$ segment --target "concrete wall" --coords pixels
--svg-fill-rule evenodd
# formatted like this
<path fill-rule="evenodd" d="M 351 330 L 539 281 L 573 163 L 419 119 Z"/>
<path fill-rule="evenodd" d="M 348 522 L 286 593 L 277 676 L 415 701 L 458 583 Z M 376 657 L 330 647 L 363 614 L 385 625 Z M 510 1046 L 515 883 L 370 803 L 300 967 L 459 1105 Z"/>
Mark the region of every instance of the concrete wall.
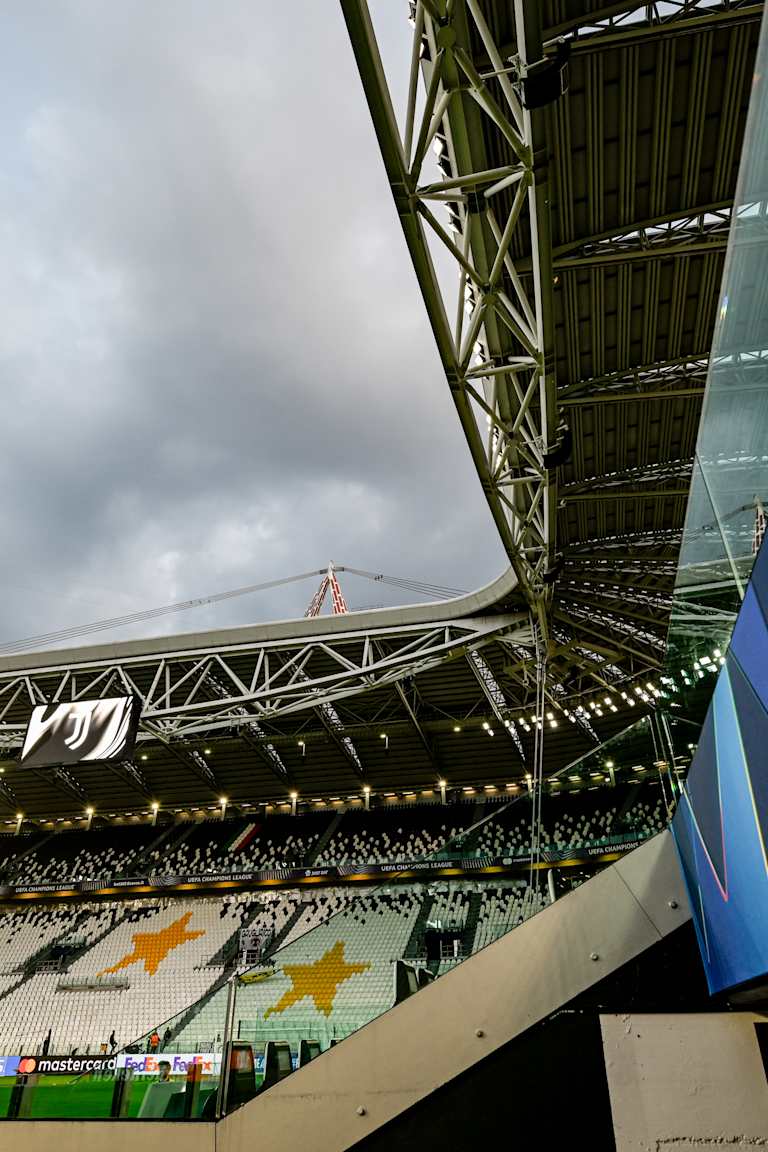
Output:
<path fill-rule="evenodd" d="M 600 1017 L 617 1152 L 673 1152 L 686 1152 L 723 1146 L 730 1148 L 768 1148 L 768 1085 L 753 1024 L 762 1018 L 747 1012 L 679 1015 L 632 1015 Z"/>
<path fill-rule="evenodd" d="M 169 1152 L 174 1149 L 190 1152 L 215 1152 L 216 1125 L 205 1123 L 189 1123 L 183 1124 L 146 1121 L 140 1122 L 15 1121 L 0 1124 L 0 1152 Z"/>
<path fill-rule="evenodd" d="M 221 1122 L 217 1152 L 248 1152 L 259 1146 L 274 1152 L 343 1152 L 487 1056 L 685 923 L 691 916 L 670 832 L 664 832 L 343 1042 Z"/>

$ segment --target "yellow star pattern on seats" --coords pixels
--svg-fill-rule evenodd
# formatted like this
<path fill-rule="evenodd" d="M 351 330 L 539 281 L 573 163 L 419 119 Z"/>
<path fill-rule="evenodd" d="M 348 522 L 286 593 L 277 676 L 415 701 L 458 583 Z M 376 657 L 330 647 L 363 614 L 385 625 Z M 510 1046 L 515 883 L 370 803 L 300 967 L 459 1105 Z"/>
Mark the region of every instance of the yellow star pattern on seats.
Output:
<path fill-rule="evenodd" d="M 346 981 L 353 975 L 364 972 L 371 967 L 371 963 L 347 963 L 344 958 L 344 941 L 338 941 L 320 958 L 312 964 L 283 965 L 283 971 L 290 978 L 292 985 L 275 1005 L 266 1010 L 265 1018 L 272 1014 L 282 1013 L 285 1009 L 308 997 L 313 999 L 317 1011 L 329 1016 L 340 984 Z"/>
<path fill-rule="evenodd" d="M 114 973 L 143 960 L 145 971 L 150 975 L 155 975 L 160 964 L 170 952 L 189 940 L 193 940 L 205 934 L 204 930 L 187 932 L 186 927 L 192 916 L 191 910 L 166 927 L 155 932 L 140 932 L 132 936 L 133 950 L 114 965 L 99 972 L 98 976 Z"/>

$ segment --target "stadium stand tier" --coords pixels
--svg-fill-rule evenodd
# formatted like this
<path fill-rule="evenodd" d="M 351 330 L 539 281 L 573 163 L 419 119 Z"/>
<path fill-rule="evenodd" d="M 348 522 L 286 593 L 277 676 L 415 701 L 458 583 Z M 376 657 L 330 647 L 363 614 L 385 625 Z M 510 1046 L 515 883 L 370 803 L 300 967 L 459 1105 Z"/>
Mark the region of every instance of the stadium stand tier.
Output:
<path fill-rule="evenodd" d="M 253 871 L 295 867 L 399 862 L 443 854 L 512 856 L 524 854 L 530 841 L 531 807 L 525 795 L 509 805 L 483 799 L 475 803 L 419 804 L 304 814 L 184 822 L 158 829 L 148 825 L 110 825 L 87 830 L 77 829 L 20 838 L 4 837 L 0 871 L 5 878 L 32 884 L 94 879 L 100 876 L 160 875 L 203 875 L 235 870 Z M 578 848 L 651 835 L 666 824 L 666 803 L 659 789 L 651 783 L 594 792 L 567 792 L 542 798 L 542 846 L 555 849 Z"/>
<path fill-rule="evenodd" d="M 96 903 L 78 902 L 63 907 L 35 903 L 0 912 L 0 1052 L 40 1052 L 44 1045 L 63 1053 L 96 1053 L 114 1035 L 117 1045 L 145 1048 L 149 1032 L 160 1028 L 165 1046 L 177 1051 L 214 1051 L 222 1033 L 229 975 L 252 970 L 254 977 L 240 988 L 237 1003 L 237 1035 L 247 1040 L 288 1042 L 296 1052 L 301 1039 L 326 1047 L 387 1010 L 395 1002 L 396 963 L 402 960 L 437 977 L 540 910 L 557 894 L 542 873 L 532 888 L 527 873 L 518 877 L 437 880 L 364 889 L 344 886 L 187 897 L 172 895 Z M 510 803 L 477 800 L 470 803 L 418 804 L 250 819 L 243 817 L 155 826 L 107 826 L 6 839 L 4 874 L 42 883 L 94 878 L 107 873 L 167 876 L 283 866 L 419 861 L 425 857 L 525 855 L 530 842 L 530 802 L 526 795 Z M 543 844 L 562 849 L 613 842 L 622 836 L 648 837 L 666 822 L 661 789 L 647 784 L 546 796 L 543 808 Z M 571 869 L 558 880 L 557 895 L 585 878 Z"/>

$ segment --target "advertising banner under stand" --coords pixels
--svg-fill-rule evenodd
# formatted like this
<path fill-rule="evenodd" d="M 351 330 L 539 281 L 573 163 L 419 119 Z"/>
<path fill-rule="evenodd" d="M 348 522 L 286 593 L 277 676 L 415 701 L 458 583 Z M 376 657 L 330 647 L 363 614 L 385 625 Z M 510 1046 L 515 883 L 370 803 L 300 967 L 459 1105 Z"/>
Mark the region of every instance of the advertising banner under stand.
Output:
<path fill-rule="evenodd" d="M 116 1055 L 116 1067 L 128 1069 L 136 1076 L 158 1076 L 160 1072 L 160 1063 L 170 1063 L 170 1075 L 186 1075 L 188 1068 L 192 1065 L 200 1065 L 202 1076 L 213 1076 L 219 1074 L 221 1067 L 221 1053 L 160 1053 L 150 1054 L 121 1052 Z"/>
<path fill-rule="evenodd" d="M 73 1076 L 92 1073 L 114 1072 L 117 1066 L 117 1055 L 38 1055 L 18 1057 L 17 1073 L 24 1074 L 64 1075 Z"/>
<path fill-rule="evenodd" d="M 185 1075 L 191 1065 L 200 1064 L 203 1075 L 218 1075 L 221 1069 L 221 1053 L 135 1053 L 120 1052 L 110 1055 L 100 1054 L 88 1055 L 0 1056 L 0 1076 L 25 1075 L 33 1074 L 63 1076 L 76 1076 L 93 1073 L 98 1074 L 112 1074 L 118 1069 L 129 1069 L 134 1075 L 159 1077 L 162 1062 L 170 1064 L 171 1075 Z"/>
<path fill-rule="evenodd" d="M 49 894 L 66 895 L 96 893 L 111 895 L 117 890 L 149 892 L 195 888 L 206 889 L 228 886 L 270 887 L 274 885 L 295 886 L 356 881 L 380 883 L 390 879 L 457 877 L 462 875 L 492 871 L 523 871 L 531 865 L 530 854 L 512 856 L 484 856 L 455 859 L 428 859 L 371 864 L 349 864 L 311 868 L 289 868 L 258 871 L 227 871 L 193 874 L 170 874 L 156 873 L 149 876 L 118 877 L 105 876 L 71 883 L 49 882 L 0 886 L 0 899 Z M 639 846 L 644 838 L 638 838 L 563 849 L 544 849 L 534 867 L 545 868 L 551 865 L 571 866 L 591 862 L 609 861 Z"/>

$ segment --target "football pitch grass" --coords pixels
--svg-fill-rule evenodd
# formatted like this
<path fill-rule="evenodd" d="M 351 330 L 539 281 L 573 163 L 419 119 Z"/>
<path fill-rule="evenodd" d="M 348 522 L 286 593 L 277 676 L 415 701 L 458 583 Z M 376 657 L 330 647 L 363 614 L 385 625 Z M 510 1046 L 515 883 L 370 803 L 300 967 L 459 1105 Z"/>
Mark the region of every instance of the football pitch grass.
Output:
<path fill-rule="evenodd" d="M 32 1091 L 31 1107 L 25 1118 L 35 1119 L 56 1118 L 68 1119 L 87 1118 L 109 1118 L 113 1099 L 114 1080 L 110 1078 L 74 1077 L 41 1077 Z M 134 1080 L 131 1084 L 126 1118 L 136 1117 L 145 1093 L 152 1080 Z M 7 1117 L 15 1077 L 0 1078 L 0 1117 Z"/>

